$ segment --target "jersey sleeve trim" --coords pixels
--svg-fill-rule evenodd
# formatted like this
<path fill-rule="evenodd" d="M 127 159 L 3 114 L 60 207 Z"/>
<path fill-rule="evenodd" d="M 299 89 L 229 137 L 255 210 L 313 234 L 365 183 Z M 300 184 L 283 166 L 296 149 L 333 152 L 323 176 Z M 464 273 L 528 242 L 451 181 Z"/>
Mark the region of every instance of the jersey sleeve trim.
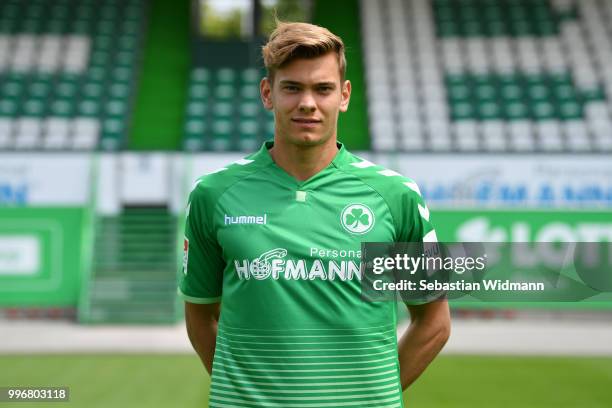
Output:
<path fill-rule="evenodd" d="M 190 303 L 199 304 L 209 304 L 216 303 L 220 302 L 222 298 L 221 296 L 217 297 L 202 298 L 189 296 L 183 293 L 179 287 L 177 290 L 178 295 L 184 300 Z"/>

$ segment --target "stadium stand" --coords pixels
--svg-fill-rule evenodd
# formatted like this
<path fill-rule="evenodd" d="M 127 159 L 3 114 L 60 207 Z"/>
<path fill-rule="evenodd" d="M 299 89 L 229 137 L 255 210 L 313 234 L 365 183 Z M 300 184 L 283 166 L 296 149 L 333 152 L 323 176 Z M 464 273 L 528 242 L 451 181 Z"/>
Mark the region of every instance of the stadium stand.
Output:
<path fill-rule="evenodd" d="M 612 62 L 612 33 L 609 29 L 612 18 L 612 3 L 598 0 L 575 1 L 569 0 L 416 0 L 412 1 L 388 0 L 373 2 L 361 0 L 361 9 L 372 147 L 378 151 L 529 152 L 606 152 L 612 150 L 612 77 L 608 68 Z"/>
<path fill-rule="evenodd" d="M 217 151 L 239 150 L 248 151 L 256 150 L 264 140 L 273 135 L 273 114 L 263 108 L 259 94 L 259 81 L 264 75 L 259 69 L 251 67 L 242 69 L 230 67 L 216 68 L 196 67 L 191 71 L 186 112 L 185 127 L 184 149 L 188 151 L 208 150 Z"/>
<path fill-rule="evenodd" d="M 139 54 L 146 24 L 147 2 L 142 0 L 34 0 L 30 1 L 0 0 L 0 150 L 115 150 L 121 147 L 128 127 L 139 62 Z"/>

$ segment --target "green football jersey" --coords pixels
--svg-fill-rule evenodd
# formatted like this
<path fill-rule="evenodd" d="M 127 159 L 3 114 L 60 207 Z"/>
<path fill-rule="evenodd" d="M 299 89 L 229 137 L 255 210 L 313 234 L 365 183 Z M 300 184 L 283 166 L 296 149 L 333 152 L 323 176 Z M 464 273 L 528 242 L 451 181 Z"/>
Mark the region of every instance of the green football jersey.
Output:
<path fill-rule="evenodd" d="M 179 293 L 187 302 L 198 303 L 222 302 L 211 384 L 209 407 L 402 407 L 396 333 L 396 305 L 392 302 L 367 302 L 361 299 L 361 242 L 409 242 L 436 241 L 435 232 L 429 221 L 429 213 L 414 182 L 393 171 L 379 167 L 350 153 L 340 144 L 336 156 L 328 166 L 308 180 L 298 181 L 275 164 L 268 151 L 274 142 L 266 142 L 258 152 L 199 179 L 189 198 L 185 234 L 185 252 Z"/>

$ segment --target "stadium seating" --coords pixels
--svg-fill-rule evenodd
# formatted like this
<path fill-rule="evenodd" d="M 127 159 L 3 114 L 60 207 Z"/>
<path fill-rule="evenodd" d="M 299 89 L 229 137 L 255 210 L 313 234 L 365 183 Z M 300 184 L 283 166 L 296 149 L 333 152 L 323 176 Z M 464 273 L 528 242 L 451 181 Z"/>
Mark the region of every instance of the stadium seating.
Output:
<path fill-rule="evenodd" d="M 375 2 L 361 0 L 361 8 L 372 145 L 373 149 L 381 151 L 528 152 L 612 152 L 612 76 L 608 67 L 612 64 L 612 2 L 596 0 L 495 0 L 383 0 Z"/>
<path fill-rule="evenodd" d="M 114 150 L 122 146 L 128 126 L 146 15 L 146 0 L 5 0 L 0 2 L 0 150 L 90 150 L 95 149 Z"/>
<path fill-rule="evenodd" d="M 263 108 L 259 94 L 259 81 L 265 75 L 256 68 L 237 69 L 228 67 L 213 69 L 202 67 L 196 67 L 191 70 L 186 114 L 185 126 L 184 149 L 188 151 L 198 151 L 202 150 L 219 151 L 238 150 L 251 151 L 257 149 L 263 140 L 273 135 L 273 114 Z"/>

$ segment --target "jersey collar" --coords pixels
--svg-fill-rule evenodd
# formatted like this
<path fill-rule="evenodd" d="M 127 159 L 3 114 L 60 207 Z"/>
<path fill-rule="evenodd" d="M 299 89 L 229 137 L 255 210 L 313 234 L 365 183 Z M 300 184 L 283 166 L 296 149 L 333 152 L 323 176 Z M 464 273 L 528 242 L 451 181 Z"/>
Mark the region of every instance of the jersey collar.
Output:
<path fill-rule="evenodd" d="M 269 153 L 269 149 L 273 148 L 274 142 L 273 140 L 266 140 L 262 145 L 258 152 L 255 153 L 255 158 L 269 163 L 273 163 L 272 157 Z M 336 142 L 338 149 L 338 151 L 330 164 L 337 168 L 338 167 L 346 162 L 348 153 L 343 143 L 338 141 Z"/>
<path fill-rule="evenodd" d="M 298 181 L 276 165 L 271 156 L 268 150 L 274 146 L 274 140 L 268 140 L 263 143 L 261 149 L 251 158 L 265 165 L 270 165 L 274 167 L 282 178 L 286 179 L 289 182 L 298 186 L 312 185 L 312 183 L 315 183 L 329 172 L 330 168 L 338 168 L 347 161 L 349 155 L 345 147 L 341 142 L 337 142 L 338 150 L 331 163 L 325 168 L 307 180 L 302 181 Z"/>

